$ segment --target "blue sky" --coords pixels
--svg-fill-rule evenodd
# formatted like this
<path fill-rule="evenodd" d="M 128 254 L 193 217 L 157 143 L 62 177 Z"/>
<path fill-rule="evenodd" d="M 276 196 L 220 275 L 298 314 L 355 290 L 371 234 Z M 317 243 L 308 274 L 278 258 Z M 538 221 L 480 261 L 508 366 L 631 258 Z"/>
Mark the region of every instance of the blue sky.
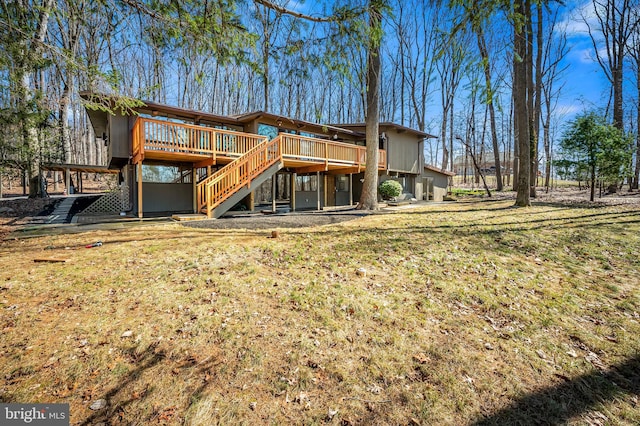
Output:
<path fill-rule="evenodd" d="M 557 112 L 561 121 L 571 120 L 577 114 L 586 111 L 605 108 L 609 95 L 609 84 L 603 71 L 596 60 L 593 45 L 588 33 L 585 20 L 591 24 L 592 28 L 597 28 L 597 23 L 593 9 L 593 4 L 591 0 L 566 0 L 565 7 L 561 6 L 558 29 L 567 32 L 567 54 L 563 62 L 568 67 L 560 78 L 560 82 L 563 86 L 558 103 Z M 318 1 L 305 0 L 299 1 L 291 0 L 285 6 L 302 13 L 313 15 L 325 15 L 334 0 Z M 439 107 L 439 96 L 436 92 L 428 102 L 431 110 L 437 115 Z"/>
<path fill-rule="evenodd" d="M 605 107 L 609 95 L 608 82 L 602 69 L 596 60 L 592 41 L 589 36 L 585 19 L 590 23 L 592 28 L 596 28 L 597 24 L 593 10 L 592 2 L 579 1 L 567 2 L 560 28 L 566 28 L 568 47 L 568 53 L 565 60 L 568 68 L 563 77 L 565 88 L 562 92 L 559 108 L 569 116 L 573 116 L 577 113 L 586 110 Z"/>

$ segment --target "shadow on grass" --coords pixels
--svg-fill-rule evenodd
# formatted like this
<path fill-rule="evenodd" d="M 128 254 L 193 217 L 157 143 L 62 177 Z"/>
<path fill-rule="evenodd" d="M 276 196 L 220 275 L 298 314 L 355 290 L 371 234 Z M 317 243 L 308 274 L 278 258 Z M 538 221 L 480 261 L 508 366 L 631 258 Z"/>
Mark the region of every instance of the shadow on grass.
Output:
<path fill-rule="evenodd" d="M 400 232 L 407 233 L 420 233 L 455 232 L 457 236 L 475 234 L 494 234 L 506 231 L 513 232 L 528 232 L 540 229 L 550 229 L 574 227 L 593 227 L 603 225 L 626 225 L 640 223 L 640 217 L 636 211 L 626 212 L 604 212 L 576 215 L 570 217 L 550 218 L 538 218 L 518 222 L 516 221 L 491 223 L 484 218 L 476 222 L 467 222 L 447 224 L 431 224 L 422 226 L 404 227 L 364 228 L 353 231 L 362 233 L 373 232 L 379 234 Z M 300 230 L 299 233 L 306 233 L 320 235 L 343 234 L 343 230 L 324 229 L 310 230 Z M 483 229 L 490 227 L 494 229 Z"/>
<path fill-rule="evenodd" d="M 128 385 L 136 381 L 146 370 L 150 369 L 162 361 L 166 356 L 163 351 L 156 351 L 156 345 L 151 345 L 137 355 L 138 360 L 136 368 L 127 374 L 123 381 L 119 383 L 101 397 L 107 401 L 107 408 L 96 411 L 82 422 L 79 424 L 82 426 L 92 425 L 98 423 L 109 424 L 111 419 L 115 419 L 119 411 L 120 411 L 134 401 L 133 398 L 119 402 L 113 405 L 110 404 L 111 399 L 126 392 Z"/>
<path fill-rule="evenodd" d="M 202 361 L 198 362 L 192 357 L 181 361 L 174 359 L 162 349 L 158 349 L 157 343 L 149 345 L 141 353 L 134 348 L 130 348 L 124 352 L 131 362 L 135 363 L 136 368 L 131 371 L 118 383 L 99 397 L 107 401 L 106 407 L 95 412 L 78 424 L 84 426 L 99 424 L 118 424 L 129 421 L 121 418 L 122 413 L 127 413 L 127 407 L 133 403 L 149 397 L 156 391 L 165 391 L 155 388 L 152 381 L 147 380 L 145 390 L 137 394 L 133 392 L 135 386 L 145 372 L 161 364 L 163 365 L 162 370 L 157 374 L 173 374 L 188 379 L 194 377 L 199 378 L 206 374 L 214 375 L 213 368 L 220 363 L 217 357 L 211 356 Z M 201 395 L 209 385 L 209 381 L 205 380 L 198 384 L 197 379 L 194 386 L 189 386 L 188 396 L 184 400 L 189 401 Z M 138 424 L 144 424 L 153 423 L 161 413 L 162 407 L 153 407 L 153 411 L 145 418 L 139 418 Z M 186 396 L 181 394 L 181 398 Z"/>
<path fill-rule="evenodd" d="M 599 405 L 628 395 L 640 395 L 640 354 L 624 362 L 614 366 L 606 372 L 596 371 L 586 374 L 552 387 L 545 388 L 537 392 L 525 395 L 510 406 L 474 422 L 472 426 L 511 425 L 556 425 L 565 424 L 571 419 L 592 410 L 597 410 Z"/>

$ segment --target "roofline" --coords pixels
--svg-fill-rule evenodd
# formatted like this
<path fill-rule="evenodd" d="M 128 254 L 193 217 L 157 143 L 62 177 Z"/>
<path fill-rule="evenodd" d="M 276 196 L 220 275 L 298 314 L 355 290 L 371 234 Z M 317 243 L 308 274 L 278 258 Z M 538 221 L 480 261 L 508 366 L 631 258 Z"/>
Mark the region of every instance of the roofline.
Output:
<path fill-rule="evenodd" d="M 266 117 L 275 120 L 287 121 L 301 129 L 307 127 L 326 129 L 330 132 L 339 133 L 356 137 L 365 137 L 364 133 L 351 129 L 311 122 L 288 117 L 264 111 L 256 111 L 229 116 L 224 116 L 202 111 L 192 110 L 159 103 L 152 101 L 140 100 L 145 106 L 133 108 L 135 110 L 147 109 L 156 110 L 180 116 L 184 116 L 200 120 L 210 121 L 240 126 L 241 125 L 261 117 Z M 87 91 L 83 91 L 79 93 L 83 99 L 88 100 L 93 96 L 104 97 L 110 100 L 111 107 L 115 106 L 113 100 L 116 96 Z"/>
<path fill-rule="evenodd" d="M 276 120 L 288 121 L 292 124 L 301 125 L 300 130 L 306 126 L 326 129 L 332 132 L 336 132 L 364 138 L 365 134 L 361 132 L 330 124 L 314 123 L 309 121 L 297 119 L 264 111 L 261 110 L 232 116 L 240 122 L 247 122 L 262 117 L 267 117 Z"/>
<path fill-rule="evenodd" d="M 437 138 L 437 136 L 426 133 L 412 128 L 395 123 L 391 122 L 380 122 L 378 127 L 385 127 L 408 132 L 412 133 L 422 138 L 426 139 Z M 347 128 L 352 127 L 366 127 L 366 123 L 342 123 L 340 124 L 332 124 L 335 126 Z"/>
<path fill-rule="evenodd" d="M 182 116 L 186 116 L 191 118 L 210 121 L 239 125 L 243 124 L 235 118 L 230 116 L 224 116 L 202 111 L 188 109 L 141 99 L 137 99 L 145 105 L 133 108 L 136 111 L 143 109 L 147 109 L 156 110 Z M 108 95 L 100 93 L 88 91 L 82 91 L 78 94 L 85 100 L 90 100 L 92 96 L 104 97 L 110 101 L 111 106 L 115 106 L 113 100 L 117 97 L 112 95 Z"/>
<path fill-rule="evenodd" d="M 177 115 L 183 115 L 192 116 L 196 119 L 200 120 L 204 119 L 208 121 L 212 121 L 230 124 L 242 124 L 239 120 L 230 116 L 224 116 L 207 112 L 182 108 L 150 101 L 142 100 L 147 108 L 156 109 L 160 111 L 173 113 Z"/>
<path fill-rule="evenodd" d="M 456 176 L 456 173 L 442 169 L 441 169 L 437 167 L 425 164 L 424 167 L 424 169 L 443 174 L 449 176 Z"/>
<path fill-rule="evenodd" d="M 41 168 L 45 170 L 56 171 L 65 171 L 67 170 L 75 172 L 92 173 L 98 173 L 115 174 L 119 173 L 119 169 L 109 169 L 108 166 L 94 165 L 87 165 L 67 163 L 42 163 Z"/>

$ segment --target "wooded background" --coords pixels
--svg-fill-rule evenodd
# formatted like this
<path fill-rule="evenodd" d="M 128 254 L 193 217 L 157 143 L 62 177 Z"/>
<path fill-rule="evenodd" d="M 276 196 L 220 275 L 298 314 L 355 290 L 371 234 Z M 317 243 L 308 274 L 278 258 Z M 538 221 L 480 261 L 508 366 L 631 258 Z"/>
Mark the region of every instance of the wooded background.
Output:
<path fill-rule="evenodd" d="M 380 43 L 381 55 L 380 120 L 394 122 L 439 136 L 425 143 L 426 162 L 464 175 L 475 174 L 469 158 L 473 154 L 487 172 L 496 174 L 497 187 L 519 185 L 513 174 L 523 167 L 531 170 L 525 186 L 537 180 L 540 169 L 548 186 L 555 141 L 559 140 L 567 113 L 558 107 L 566 79 L 570 77 L 567 36 L 568 15 L 587 26 L 593 45 L 593 55 L 610 85 L 597 111 L 622 130 L 638 134 L 640 79 L 640 14 L 637 0 L 595 0 L 583 4 L 519 0 L 514 2 L 454 0 L 447 2 L 421 0 L 352 2 L 330 1 L 309 11 L 304 3 L 256 1 L 207 2 L 184 0 L 173 2 L 134 0 L 0 0 L 0 155 L 4 171 L 29 168 L 33 159 L 80 164 L 105 164 L 104 142 L 93 135 L 78 92 L 85 90 L 121 95 L 225 115 L 262 110 L 319 123 L 352 123 L 365 121 L 368 53 L 371 47 L 367 13 L 375 2 L 382 12 Z M 631 185 L 637 188 L 640 142 L 636 137 L 634 163 L 629 165 Z"/>

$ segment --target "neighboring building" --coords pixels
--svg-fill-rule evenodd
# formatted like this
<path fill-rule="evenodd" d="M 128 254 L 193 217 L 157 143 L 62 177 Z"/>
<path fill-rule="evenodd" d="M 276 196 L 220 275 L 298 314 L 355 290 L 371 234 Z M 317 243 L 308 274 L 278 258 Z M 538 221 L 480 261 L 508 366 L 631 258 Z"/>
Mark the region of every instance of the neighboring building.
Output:
<path fill-rule="evenodd" d="M 466 155 L 455 155 L 453 162 L 453 168 L 457 176 L 464 176 L 466 171 L 467 176 L 475 176 L 476 172 L 471 157 L 465 154 Z M 486 175 L 495 175 L 496 169 L 494 156 L 492 151 L 483 151 L 482 155 L 478 155 L 476 159 L 481 172 Z M 503 152 L 500 152 L 501 166 L 501 171 L 503 175 L 506 173 L 512 173 L 513 160 L 511 157 L 511 153 L 507 154 Z M 507 159 L 511 159 L 508 162 Z"/>
<path fill-rule="evenodd" d="M 360 198 L 366 163 L 364 124 L 322 125 L 260 111 L 234 116 L 222 116 L 145 101 L 145 106 L 136 108 L 137 115 L 110 114 L 106 112 L 86 109 L 96 134 L 102 136 L 108 148 L 108 168 L 120 170 L 122 205 L 130 212 L 139 216 L 163 213 L 204 213 L 211 217 L 219 217 L 231 208 L 252 210 L 261 209 L 260 204 L 271 203 L 270 209 L 320 209 L 325 207 L 351 205 Z M 379 166 L 380 180 L 393 179 L 401 182 L 405 191 L 423 199 L 423 141 L 431 135 L 391 123 L 381 123 Z M 92 93 L 81 93 L 85 99 L 92 99 Z"/>

